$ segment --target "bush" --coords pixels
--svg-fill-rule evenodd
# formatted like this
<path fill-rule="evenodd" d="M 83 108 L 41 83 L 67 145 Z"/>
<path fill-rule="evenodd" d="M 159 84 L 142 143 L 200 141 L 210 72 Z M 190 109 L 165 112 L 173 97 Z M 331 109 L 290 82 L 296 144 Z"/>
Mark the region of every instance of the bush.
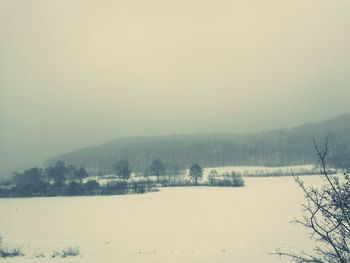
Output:
<path fill-rule="evenodd" d="M 79 195 L 81 193 L 82 189 L 81 185 L 79 183 L 72 181 L 74 182 L 70 182 L 67 188 L 67 194 L 73 196 Z"/>
<path fill-rule="evenodd" d="M 168 180 L 163 180 L 159 186 L 162 187 L 175 187 L 188 186 L 192 186 L 193 184 L 193 182 L 182 178 L 172 178 Z"/>
<path fill-rule="evenodd" d="M 146 189 L 146 186 L 144 182 L 133 182 L 132 184 L 132 188 L 134 193 L 145 193 Z"/>
<path fill-rule="evenodd" d="M 80 252 L 79 247 L 69 247 L 59 250 L 54 250 L 52 256 L 53 258 L 57 257 L 61 257 L 63 258 L 68 257 L 72 257 L 80 255 Z"/>
<path fill-rule="evenodd" d="M 243 187 L 245 184 L 244 180 L 242 176 L 235 176 L 233 179 L 233 186 L 239 187 Z"/>
<path fill-rule="evenodd" d="M 127 182 L 123 181 L 115 181 L 107 183 L 107 185 L 103 187 L 102 192 L 102 194 L 108 195 L 121 194 L 126 194 L 128 191 L 128 186 Z"/>
<path fill-rule="evenodd" d="M 88 182 L 84 184 L 84 191 L 88 193 L 88 194 L 92 194 L 96 192 L 98 189 L 100 185 L 99 184 L 96 180 L 92 180 L 88 181 Z"/>
<path fill-rule="evenodd" d="M 12 248 L 14 249 L 4 248 L 3 245 L 3 239 L 1 235 L 0 236 L 0 258 L 12 257 L 23 256 L 25 256 L 20 248 Z"/>
<path fill-rule="evenodd" d="M 243 177 L 239 174 L 235 174 L 233 171 L 231 174 L 228 174 L 228 173 L 223 176 L 223 179 L 211 177 L 209 177 L 209 185 L 212 186 L 232 187 L 240 187 L 244 186 L 244 181 Z"/>
<path fill-rule="evenodd" d="M 19 248 L 7 249 L 9 248 L 0 248 L 0 258 L 3 257 L 3 258 L 10 257 L 24 256 L 24 255 L 21 249 Z"/>

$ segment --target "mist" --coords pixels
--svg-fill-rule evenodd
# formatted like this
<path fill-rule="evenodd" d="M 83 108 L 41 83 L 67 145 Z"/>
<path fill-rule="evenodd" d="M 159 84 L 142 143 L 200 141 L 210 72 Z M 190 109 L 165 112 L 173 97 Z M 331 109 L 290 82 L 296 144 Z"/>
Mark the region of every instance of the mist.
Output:
<path fill-rule="evenodd" d="M 350 2 L 340 0 L 280 1 L 274 0 L 228 1 L 224 0 L 210 1 L 143 1 L 139 0 L 101 1 L 28 1 L 0 0 L 0 170 L 7 171 L 15 167 L 41 163 L 45 159 L 57 154 L 100 143 L 120 137 L 161 135 L 166 134 L 228 132 L 251 132 L 282 127 L 290 127 L 307 122 L 319 121 L 350 111 L 349 97 L 350 67 Z"/>

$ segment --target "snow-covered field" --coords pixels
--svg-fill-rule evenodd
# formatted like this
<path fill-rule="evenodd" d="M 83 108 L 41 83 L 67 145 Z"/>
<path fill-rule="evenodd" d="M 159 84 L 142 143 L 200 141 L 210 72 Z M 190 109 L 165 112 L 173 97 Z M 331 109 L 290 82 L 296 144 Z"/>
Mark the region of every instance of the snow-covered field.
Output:
<path fill-rule="evenodd" d="M 308 249 L 311 243 L 305 230 L 288 222 L 300 214 L 300 205 L 303 201 L 303 195 L 291 177 L 269 177 L 267 178 L 246 178 L 246 186 L 241 188 L 192 187 L 174 188 L 163 188 L 158 192 L 137 195 L 115 196 L 81 197 L 27 198 L 0 199 L 0 232 L 3 236 L 5 245 L 11 247 L 20 246 L 27 256 L 2 260 L 6 262 L 97 262 L 103 263 L 120 262 L 160 263 L 173 262 L 221 263 L 226 262 L 289 262 L 285 260 L 278 261 L 276 257 L 267 253 L 277 248 L 290 248 L 294 250 Z M 68 246 L 80 246 L 80 256 L 72 258 L 51 258 L 52 251 Z M 316 176 L 302 177 L 307 184 L 319 184 L 321 180 Z M 32 254 L 44 254 L 45 258 L 32 258 Z"/>
<path fill-rule="evenodd" d="M 209 167 L 203 168 L 203 177 L 198 180 L 202 183 L 208 182 L 209 175 L 212 171 L 216 171 L 218 175 L 230 174 L 234 172 L 243 176 L 268 176 L 272 174 L 279 176 L 284 174 L 291 175 L 291 171 L 292 172 L 298 175 L 305 173 L 315 172 L 317 168 L 313 165 L 309 164 L 307 165 L 303 165 L 281 166 L 276 167 L 258 166 L 233 166 L 213 167 Z M 117 176 L 113 175 L 105 175 L 104 178 L 92 177 L 85 178 L 85 182 L 90 180 L 94 180 L 98 181 L 102 186 L 112 181 L 115 181 L 115 179 L 110 179 Z M 158 177 L 154 176 L 150 176 L 146 177 L 141 176 L 137 176 L 132 172 L 130 180 L 132 181 L 149 180 L 156 181 Z M 191 181 L 191 179 L 189 176 L 189 170 L 187 169 L 183 175 L 175 176 L 173 178 L 183 178 L 184 180 Z"/>
<path fill-rule="evenodd" d="M 282 166 L 275 167 L 259 166 L 236 166 L 218 167 L 204 168 L 203 175 L 205 176 L 209 175 L 210 171 L 215 170 L 220 174 L 231 173 L 231 172 L 240 173 L 243 175 L 246 174 L 252 174 L 256 173 L 261 175 L 266 174 L 279 172 L 286 173 L 294 172 L 297 173 L 301 171 L 314 171 L 315 168 L 314 165 L 309 164 L 308 165 L 304 165 Z"/>

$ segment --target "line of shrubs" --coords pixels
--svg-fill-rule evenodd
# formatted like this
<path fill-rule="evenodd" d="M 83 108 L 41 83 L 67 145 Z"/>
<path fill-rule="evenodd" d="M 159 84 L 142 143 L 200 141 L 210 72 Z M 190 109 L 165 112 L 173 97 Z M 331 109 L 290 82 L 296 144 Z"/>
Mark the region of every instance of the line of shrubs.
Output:
<path fill-rule="evenodd" d="M 3 239 L 1 235 L 0 236 L 0 258 L 7 258 L 20 257 L 25 256 L 25 255 L 20 247 L 10 248 L 6 246 L 3 245 Z M 80 251 L 79 247 L 75 247 L 69 246 L 62 249 L 55 250 L 53 251 L 51 256 L 52 258 L 59 257 L 63 258 L 79 256 L 80 255 Z M 33 254 L 32 253 L 32 258 L 41 258 L 45 257 L 45 253 L 35 250 Z"/>
<path fill-rule="evenodd" d="M 162 187 L 172 187 L 193 186 L 199 186 L 232 187 L 243 187 L 245 184 L 243 177 L 235 174 L 233 175 L 226 174 L 224 175 L 214 177 L 210 177 L 209 176 L 208 181 L 200 181 L 196 183 L 190 180 L 186 180 L 186 179 L 180 177 L 170 178 L 165 178 L 161 180 L 160 181 L 158 185 Z"/>
<path fill-rule="evenodd" d="M 85 183 L 78 183 L 74 181 L 68 183 L 64 183 L 60 185 L 54 184 L 45 183 L 39 187 L 34 188 L 29 186 L 15 186 L 7 188 L 0 188 L 0 197 L 29 197 L 52 196 L 79 196 L 102 195 L 110 195 L 135 194 L 143 193 L 152 191 L 156 191 L 155 190 L 156 183 L 147 181 L 132 182 L 122 181 L 111 181 L 105 185 L 101 185 L 95 180 L 91 180 Z"/>
<path fill-rule="evenodd" d="M 29 197 L 52 196 L 77 196 L 100 195 L 112 195 L 135 194 L 156 191 L 158 187 L 200 186 L 216 186 L 231 187 L 244 186 L 244 181 L 242 176 L 234 173 L 230 174 L 220 175 L 216 173 L 209 175 L 209 181 L 203 181 L 203 169 L 197 164 L 192 165 L 187 176 L 166 176 L 164 168 L 160 160 L 155 160 L 152 166 L 150 175 L 157 180 L 152 180 L 149 176 L 131 177 L 131 166 L 127 160 L 119 160 L 115 167 L 115 175 L 109 179 L 99 176 L 96 181 L 94 177 L 90 177 L 88 172 L 82 167 L 78 168 L 71 164 L 67 165 L 63 162 L 59 162 L 44 169 L 38 168 L 31 168 L 19 173 L 15 173 L 12 179 L 5 184 L 0 185 L 0 197 Z M 104 182 L 100 183 L 101 178 Z"/>
<path fill-rule="evenodd" d="M 234 176 L 236 177 L 212 178 L 205 182 L 195 184 L 194 182 L 180 178 L 164 178 L 158 182 L 149 180 L 131 181 L 124 181 L 112 180 L 104 185 L 100 185 L 96 180 L 91 180 L 85 183 L 78 183 L 74 181 L 58 185 L 45 183 L 39 187 L 14 186 L 12 187 L 0 189 L 0 197 L 31 197 L 64 196 L 82 196 L 105 195 L 115 195 L 136 194 L 140 194 L 148 192 L 157 191 L 157 187 L 171 187 L 194 186 L 206 186 L 229 187 L 239 187 L 244 186 L 244 179 L 240 176 Z"/>

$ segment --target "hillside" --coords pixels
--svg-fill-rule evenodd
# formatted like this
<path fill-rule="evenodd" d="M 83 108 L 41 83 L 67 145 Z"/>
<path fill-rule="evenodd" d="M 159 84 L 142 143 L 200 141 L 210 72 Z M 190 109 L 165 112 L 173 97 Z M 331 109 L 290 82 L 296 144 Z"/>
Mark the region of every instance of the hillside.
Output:
<path fill-rule="evenodd" d="M 350 114 L 346 114 L 318 123 L 309 123 L 298 127 L 287 129 L 281 129 L 249 134 L 203 134 L 148 137 L 141 137 L 117 139 L 98 146 L 83 149 L 60 155 L 45 162 L 52 163 L 59 160 L 87 167 L 92 173 L 105 172 L 110 172 L 113 165 L 118 159 L 125 159 L 129 160 L 134 170 L 140 172 L 145 172 L 153 160 L 157 158 L 161 159 L 170 173 L 177 173 L 181 170 L 187 168 L 194 163 L 198 163 L 205 167 L 237 165 L 255 165 L 276 166 L 314 163 L 316 159 L 312 141 L 313 137 L 322 143 L 328 136 L 333 161 L 346 161 L 350 146 Z"/>

